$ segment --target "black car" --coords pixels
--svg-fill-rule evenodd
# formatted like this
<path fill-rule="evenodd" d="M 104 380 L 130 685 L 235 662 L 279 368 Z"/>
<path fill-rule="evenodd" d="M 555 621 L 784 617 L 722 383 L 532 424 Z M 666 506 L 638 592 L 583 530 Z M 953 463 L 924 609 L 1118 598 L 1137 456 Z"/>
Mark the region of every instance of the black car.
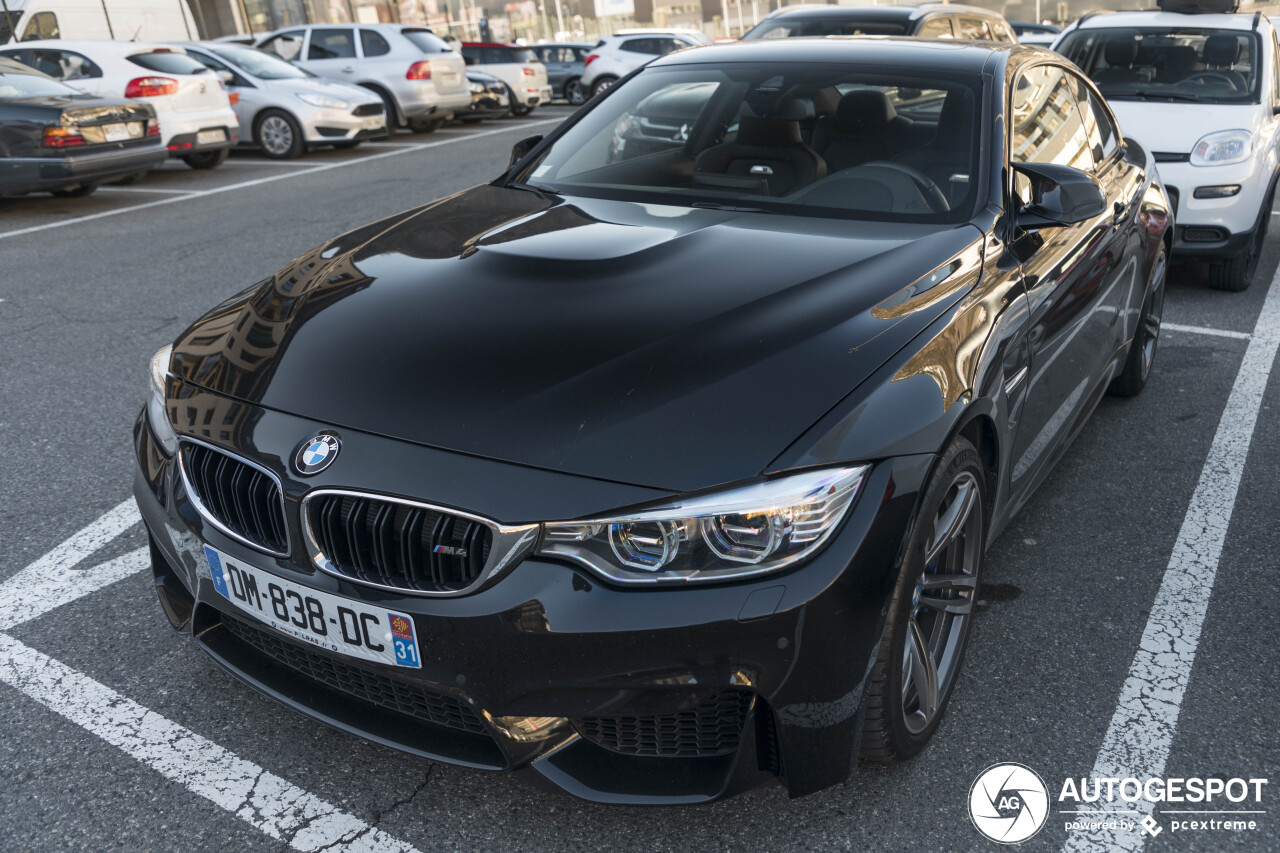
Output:
<path fill-rule="evenodd" d="M 88 96 L 20 63 L 0 57 L 0 197 L 47 191 L 59 196 L 84 196 L 94 191 L 100 183 L 148 171 L 163 164 L 167 157 L 153 108 L 149 104 Z"/>
<path fill-rule="evenodd" d="M 924 38 L 978 40 L 1014 43 L 1018 40 L 1008 22 L 999 13 L 979 7 L 944 3 L 926 3 L 915 6 L 819 6 L 805 5 L 781 8 L 767 15 L 765 19 L 742 35 L 742 40 L 750 40 L 795 37 L 871 35 L 890 36 L 914 36 Z"/>
<path fill-rule="evenodd" d="M 233 675 L 307 715 L 409 753 L 476 768 L 509 769 L 593 801 L 695 804 L 774 778 L 800 796 L 845 780 L 856 760 L 897 761 L 919 752 L 940 721 L 964 654 L 987 547 L 1044 478 L 1107 390 L 1134 396 L 1148 379 L 1159 333 L 1170 232 L 1169 203 L 1148 153 L 1124 139 L 1095 88 L 1061 57 L 1035 48 L 906 40 L 821 39 L 754 42 L 680 52 L 651 63 L 545 137 L 517 143 L 510 168 L 494 181 L 369 225 L 322 245 L 212 310 L 152 360 L 153 396 L 136 424 L 136 495 L 149 532 L 157 588 L 168 618 Z M 690 124 L 667 146 L 616 159 L 618 131 L 656 103 L 686 111 L 694 92 L 702 99 Z M 210 684 L 208 700 L 236 704 L 234 687 Z"/>
<path fill-rule="evenodd" d="M 467 112 L 458 111 L 454 117 L 459 121 L 465 123 L 475 123 L 487 118 L 499 118 L 511 114 L 511 104 L 508 87 L 503 81 L 492 75 L 472 69 L 466 71 L 471 94 L 471 102 Z"/>
<path fill-rule="evenodd" d="M 552 88 L 554 98 L 566 100 L 571 105 L 580 105 L 586 101 L 586 93 L 579 82 L 585 66 L 585 59 L 593 46 L 589 44 L 579 44 L 557 43 L 532 45 L 531 48 L 547 68 L 548 81 Z"/>

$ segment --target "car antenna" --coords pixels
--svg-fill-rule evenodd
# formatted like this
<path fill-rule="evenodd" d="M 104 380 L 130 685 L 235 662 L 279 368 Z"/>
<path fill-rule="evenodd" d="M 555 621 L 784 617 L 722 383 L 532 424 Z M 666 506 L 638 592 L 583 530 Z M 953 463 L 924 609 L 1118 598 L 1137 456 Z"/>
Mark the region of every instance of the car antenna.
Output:
<path fill-rule="evenodd" d="M 139 24 L 139 25 L 135 31 L 134 35 L 130 39 L 131 42 L 136 42 L 143 26 L 143 24 Z"/>
<path fill-rule="evenodd" d="M 1261 11 L 1256 11 L 1251 24 L 1251 30 L 1256 31 L 1260 22 L 1261 16 Z"/>

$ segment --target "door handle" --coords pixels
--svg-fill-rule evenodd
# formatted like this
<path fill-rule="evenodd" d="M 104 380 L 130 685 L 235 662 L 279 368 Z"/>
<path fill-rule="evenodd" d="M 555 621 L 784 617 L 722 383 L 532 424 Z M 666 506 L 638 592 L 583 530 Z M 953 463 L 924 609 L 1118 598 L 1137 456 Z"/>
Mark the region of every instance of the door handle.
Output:
<path fill-rule="evenodd" d="M 1113 224 L 1119 224 L 1127 218 L 1129 207 L 1127 204 L 1118 201 L 1113 204 Z"/>
<path fill-rule="evenodd" d="M 348 66 L 341 69 L 344 73 L 354 73 L 354 67 Z"/>

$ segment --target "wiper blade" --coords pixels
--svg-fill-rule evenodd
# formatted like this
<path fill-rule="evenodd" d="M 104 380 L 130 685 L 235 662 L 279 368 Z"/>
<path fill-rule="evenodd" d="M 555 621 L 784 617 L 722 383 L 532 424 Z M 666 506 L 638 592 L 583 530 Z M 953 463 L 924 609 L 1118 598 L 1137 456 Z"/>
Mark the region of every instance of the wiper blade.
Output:
<path fill-rule="evenodd" d="M 1135 90 L 1131 92 L 1113 92 L 1112 97 L 1137 97 L 1147 100 L 1166 100 L 1198 103 L 1209 102 L 1195 96 L 1181 94 L 1177 93 L 1155 92 L 1144 90 Z"/>
<path fill-rule="evenodd" d="M 551 186 L 533 184 L 521 182 L 509 182 L 504 186 L 538 194 L 542 196 L 560 196 L 561 194 L 558 190 Z"/>
<path fill-rule="evenodd" d="M 734 212 L 763 213 L 770 213 L 774 212 L 763 208 L 725 204 L 716 202 L 707 202 L 701 201 L 692 203 L 692 207 L 703 209 L 709 209 Z"/>

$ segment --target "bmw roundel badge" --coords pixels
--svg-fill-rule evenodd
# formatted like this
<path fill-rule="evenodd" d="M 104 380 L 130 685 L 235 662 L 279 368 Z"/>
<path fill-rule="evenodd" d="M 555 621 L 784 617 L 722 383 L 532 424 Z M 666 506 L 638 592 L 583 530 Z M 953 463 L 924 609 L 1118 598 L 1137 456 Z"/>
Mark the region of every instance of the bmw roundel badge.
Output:
<path fill-rule="evenodd" d="M 325 469 L 334 461 L 341 447 L 341 443 L 337 435 L 329 433 L 321 433 L 303 441 L 294 457 L 294 466 L 300 475 L 312 475 Z"/>

